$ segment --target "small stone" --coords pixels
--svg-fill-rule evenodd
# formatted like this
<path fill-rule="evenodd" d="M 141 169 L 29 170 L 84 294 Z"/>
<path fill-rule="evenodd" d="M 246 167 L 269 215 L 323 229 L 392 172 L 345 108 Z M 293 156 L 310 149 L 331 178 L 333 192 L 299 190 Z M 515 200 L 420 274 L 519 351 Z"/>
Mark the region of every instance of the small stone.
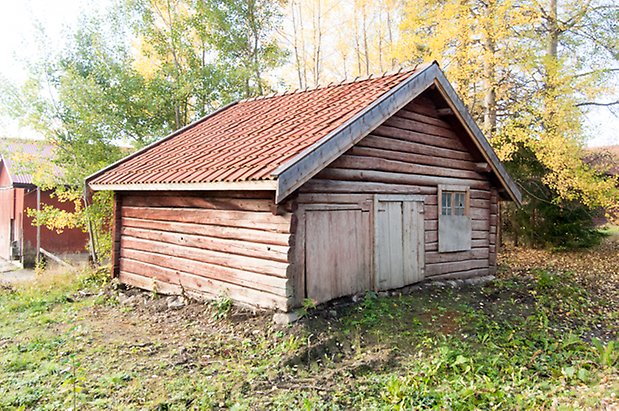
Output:
<path fill-rule="evenodd" d="M 359 294 L 356 294 L 352 296 L 352 301 L 355 303 L 357 303 L 361 298 Z"/>
<path fill-rule="evenodd" d="M 179 309 L 183 308 L 187 303 L 184 297 L 180 296 L 173 296 L 167 298 L 167 305 L 168 309 L 178 310 Z"/>
<path fill-rule="evenodd" d="M 281 312 L 279 312 L 274 314 L 273 319 L 274 323 L 280 325 L 287 325 L 292 323 L 298 320 L 299 318 L 298 314 L 294 312 L 285 313 Z"/>
<path fill-rule="evenodd" d="M 136 295 L 128 297 L 126 295 L 121 293 L 120 295 L 119 293 L 118 299 L 119 303 L 124 306 L 133 305 L 136 301 L 138 299 Z"/>
<path fill-rule="evenodd" d="M 476 277 L 464 280 L 464 283 L 468 285 L 474 285 L 474 286 L 478 285 L 482 285 L 491 281 L 495 279 L 495 277 L 491 275 L 488 276 Z"/>
<path fill-rule="evenodd" d="M 389 292 L 385 291 L 380 291 L 382 292 L 378 292 L 378 297 L 380 298 L 384 298 L 389 296 Z"/>
<path fill-rule="evenodd" d="M 329 314 L 331 317 L 336 318 L 337 316 L 337 311 L 335 310 L 329 310 Z"/>
<path fill-rule="evenodd" d="M 429 286 L 436 288 L 441 288 L 445 287 L 445 283 L 440 281 L 434 281 L 430 283 Z"/>
<path fill-rule="evenodd" d="M 450 281 L 446 281 L 446 283 L 449 287 L 454 288 L 458 288 L 458 286 L 459 286 L 457 282 L 453 280 L 448 280 Z"/>

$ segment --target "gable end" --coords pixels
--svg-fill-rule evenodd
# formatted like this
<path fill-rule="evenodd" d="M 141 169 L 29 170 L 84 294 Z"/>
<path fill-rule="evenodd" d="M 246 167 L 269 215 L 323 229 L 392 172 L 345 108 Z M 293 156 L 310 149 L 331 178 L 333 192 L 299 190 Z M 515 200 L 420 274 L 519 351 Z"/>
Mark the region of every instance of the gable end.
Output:
<path fill-rule="evenodd" d="M 512 199 L 520 206 L 522 200 L 521 193 L 501 163 L 485 137 L 446 78 L 436 61 L 424 67 L 420 68 L 418 72 L 383 96 L 346 123 L 306 149 L 274 171 L 273 176 L 277 178 L 276 202 L 280 202 L 379 126 L 430 87 L 435 85 L 447 102 L 457 117 Z"/>

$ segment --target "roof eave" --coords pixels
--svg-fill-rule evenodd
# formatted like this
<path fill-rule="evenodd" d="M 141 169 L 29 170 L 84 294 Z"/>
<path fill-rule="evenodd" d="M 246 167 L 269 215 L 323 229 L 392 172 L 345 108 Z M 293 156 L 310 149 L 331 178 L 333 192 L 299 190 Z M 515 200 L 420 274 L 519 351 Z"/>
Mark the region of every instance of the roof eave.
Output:
<path fill-rule="evenodd" d="M 165 137 L 152 143 L 133 153 L 86 177 L 85 182 L 86 186 L 91 188 L 89 182 L 93 179 L 99 176 L 121 164 L 164 142 L 185 131 L 193 127 L 207 119 L 238 103 L 236 101 L 228 104 L 177 130 L 171 133 Z"/>
<path fill-rule="evenodd" d="M 235 190 L 242 191 L 276 191 L 278 183 L 274 180 L 255 180 L 253 181 L 221 182 L 193 183 L 156 183 L 134 184 L 89 184 L 90 188 L 95 191 L 231 191 Z"/>

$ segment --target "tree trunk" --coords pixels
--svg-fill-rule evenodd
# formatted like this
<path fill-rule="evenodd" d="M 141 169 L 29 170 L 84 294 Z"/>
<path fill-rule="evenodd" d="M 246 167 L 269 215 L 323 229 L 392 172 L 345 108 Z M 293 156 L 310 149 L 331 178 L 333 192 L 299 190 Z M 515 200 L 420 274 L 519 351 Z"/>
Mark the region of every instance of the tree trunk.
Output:
<path fill-rule="evenodd" d="M 364 45 L 365 65 L 365 75 L 368 75 L 370 70 L 370 62 L 368 42 L 367 35 L 367 13 L 365 1 L 362 5 L 362 13 L 363 41 Z"/>
<path fill-rule="evenodd" d="M 484 106 L 484 131 L 488 138 L 492 138 L 496 130 L 497 123 L 496 94 L 496 90 L 495 67 L 494 58 L 496 51 L 494 36 L 494 28 L 492 23 L 493 7 L 496 2 L 490 0 L 484 9 L 485 31 L 485 38 L 483 44 L 486 58 L 484 62 L 484 81 L 485 85 Z"/>
<path fill-rule="evenodd" d="M 558 43 L 559 39 L 558 16 L 558 9 L 557 0 L 550 0 L 550 7 L 547 20 L 548 22 L 548 28 L 547 51 L 547 56 L 556 59 L 558 56 Z"/>
<path fill-rule="evenodd" d="M 291 13 L 293 29 L 293 49 L 298 78 L 299 84 L 299 88 L 302 89 L 303 87 L 303 82 L 301 66 L 300 55 L 298 45 L 298 38 L 299 34 L 298 33 L 297 22 L 295 16 L 295 1 L 291 1 L 290 5 L 291 7 Z M 301 13 L 300 6 L 299 8 L 299 14 Z"/>

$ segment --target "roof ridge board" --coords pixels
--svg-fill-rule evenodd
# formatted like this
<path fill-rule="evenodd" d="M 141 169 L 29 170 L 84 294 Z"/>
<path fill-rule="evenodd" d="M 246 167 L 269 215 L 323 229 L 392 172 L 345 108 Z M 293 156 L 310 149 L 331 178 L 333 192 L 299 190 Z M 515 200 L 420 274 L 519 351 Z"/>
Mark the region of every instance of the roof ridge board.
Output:
<path fill-rule="evenodd" d="M 257 101 L 287 95 L 296 94 L 341 86 L 371 80 L 375 80 L 397 75 L 416 71 L 416 70 L 423 65 L 417 65 L 410 68 L 401 67 L 397 69 L 386 71 L 381 74 L 371 73 L 361 76 L 357 76 L 353 78 L 343 78 L 341 81 L 333 80 L 328 83 L 314 85 L 301 88 L 287 89 L 283 91 L 271 93 L 259 96 L 252 97 L 239 100 L 238 103 L 243 103 Z"/>
<path fill-rule="evenodd" d="M 152 143 L 133 153 L 88 176 L 84 180 L 86 184 L 91 180 L 122 164 L 151 149 L 169 140 L 185 131 L 194 127 L 206 120 L 238 104 L 238 100 L 225 105 L 218 109 L 187 125 L 171 133 L 165 137 Z"/>

